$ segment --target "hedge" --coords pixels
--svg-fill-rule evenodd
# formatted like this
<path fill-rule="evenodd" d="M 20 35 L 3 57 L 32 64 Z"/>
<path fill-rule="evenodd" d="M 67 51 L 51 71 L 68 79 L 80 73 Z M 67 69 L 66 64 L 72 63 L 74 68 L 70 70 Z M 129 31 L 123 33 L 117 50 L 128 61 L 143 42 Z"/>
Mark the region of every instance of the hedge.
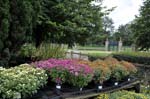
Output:
<path fill-rule="evenodd" d="M 117 59 L 119 60 L 123 60 L 128 61 L 134 63 L 142 64 L 146 65 L 150 65 L 150 53 L 146 52 L 121 52 L 119 53 L 113 53 L 112 56 Z"/>

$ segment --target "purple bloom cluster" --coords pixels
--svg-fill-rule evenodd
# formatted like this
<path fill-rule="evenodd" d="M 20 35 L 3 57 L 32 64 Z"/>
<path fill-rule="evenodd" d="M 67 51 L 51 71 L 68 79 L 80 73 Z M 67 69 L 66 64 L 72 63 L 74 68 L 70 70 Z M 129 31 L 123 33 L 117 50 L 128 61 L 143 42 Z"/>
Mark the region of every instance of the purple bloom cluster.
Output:
<path fill-rule="evenodd" d="M 80 64 L 76 61 L 78 60 L 64 59 L 47 59 L 49 60 L 40 61 L 33 63 L 36 67 L 41 68 L 48 70 L 53 69 L 51 68 L 59 67 L 63 68 L 67 70 L 71 73 L 77 76 L 80 74 L 82 74 L 86 76 L 88 74 L 93 74 L 93 70 L 87 65 L 83 64 Z"/>

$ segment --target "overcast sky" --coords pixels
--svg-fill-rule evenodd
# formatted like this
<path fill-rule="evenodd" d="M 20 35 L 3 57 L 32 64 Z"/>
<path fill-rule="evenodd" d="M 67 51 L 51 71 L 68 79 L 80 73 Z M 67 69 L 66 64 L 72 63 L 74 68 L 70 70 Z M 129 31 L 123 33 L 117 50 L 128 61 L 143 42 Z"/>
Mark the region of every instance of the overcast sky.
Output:
<path fill-rule="evenodd" d="M 104 0 L 104 3 L 103 4 L 109 8 L 116 6 L 117 8 L 112 12 L 111 12 L 109 16 L 113 19 L 115 28 L 116 28 L 121 24 L 125 24 L 131 21 L 136 17 L 134 16 L 139 14 L 139 11 L 138 11 L 140 7 L 140 5 L 142 5 L 143 0 Z"/>

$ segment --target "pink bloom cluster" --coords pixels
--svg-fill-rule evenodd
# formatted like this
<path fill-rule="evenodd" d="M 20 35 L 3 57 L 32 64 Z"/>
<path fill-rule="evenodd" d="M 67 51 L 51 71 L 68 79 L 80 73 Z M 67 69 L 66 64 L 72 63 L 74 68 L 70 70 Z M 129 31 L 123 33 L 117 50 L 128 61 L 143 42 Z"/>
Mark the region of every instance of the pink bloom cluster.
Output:
<path fill-rule="evenodd" d="M 47 59 L 49 60 L 40 61 L 33 63 L 36 67 L 41 68 L 48 70 L 52 68 L 59 67 L 63 68 L 67 70 L 71 73 L 77 76 L 80 74 L 82 74 L 86 76 L 88 74 L 93 74 L 93 71 L 88 65 L 76 63 L 78 62 L 76 60 L 66 59 Z"/>

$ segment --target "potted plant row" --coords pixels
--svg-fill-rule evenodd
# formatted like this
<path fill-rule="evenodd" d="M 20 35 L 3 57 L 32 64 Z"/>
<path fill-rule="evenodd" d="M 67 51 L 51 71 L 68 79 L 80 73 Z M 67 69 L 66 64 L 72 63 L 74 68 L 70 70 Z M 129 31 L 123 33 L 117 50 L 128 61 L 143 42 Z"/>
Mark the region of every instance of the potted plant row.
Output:
<path fill-rule="evenodd" d="M 103 89 L 103 83 L 106 81 L 111 79 L 111 82 L 112 80 L 114 86 L 118 86 L 119 82 L 120 81 L 126 77 L 130 77 L 129 76 L 137 71 L 135 67 L 135 66 L 130 63 L 123 61 L 121 61 L 121 62 L 113 58 L 108 58 L 104 60 L 97 60 L 92 62 L 90 61 L 79 60 L 61 59 L 50 59 L 42 61 L 34 62 L 33 65 L 39 68 L 43 68 L 43 69 L 47 70 L 48 73 L 52 81 L 56 83 L 56 92 L 59 96 L 62 86 L 62 84 L 67 83 L 78 88 L 81 92 L 83 89 L 83 87 L 87 86 L 89 82 L 94 81 L 97 89 L 97 91 L 99 91 Z M 128 80 L 129 81 L 132 79 Z"/>

